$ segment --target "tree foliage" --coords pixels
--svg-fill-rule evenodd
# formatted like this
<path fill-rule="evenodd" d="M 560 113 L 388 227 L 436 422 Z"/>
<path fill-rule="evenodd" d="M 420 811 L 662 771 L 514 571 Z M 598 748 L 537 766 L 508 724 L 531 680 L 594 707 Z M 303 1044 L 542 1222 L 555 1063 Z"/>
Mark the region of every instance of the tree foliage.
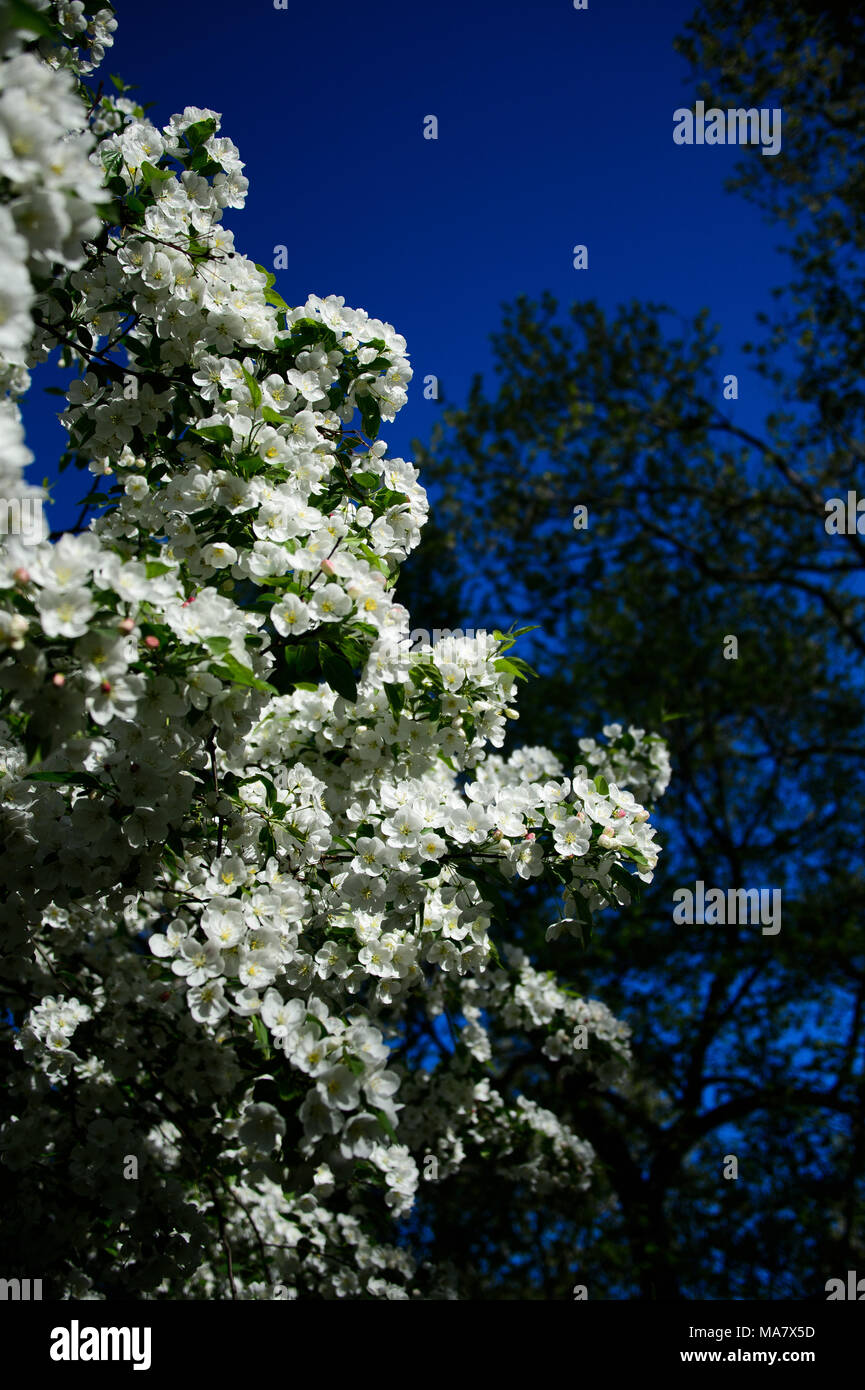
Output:
<path fill-rule="evenodd" d="M 469 604 L 498 623 L 538 621 L 531 658 L 545 678 L 526 689 L 521 706 L 551 749 L 567 748 L 587 710 L 600 723 L 625 704 L 636 723 L 665 732 L 675 774 L 660 820 L 669 845 L 659 877 L 618 925 L 605 924 L 573 971 L 572 984 L 599 990 L 633 1026 L 637 1067 L 625 1086 L 567 1097 L 568 1112 L 599 1153 L 608 1187 L 589 1250 L 567 1211 L 520 1233 L 513 1293 L 529 1270 L 546 1296 L 569 1297 L 569 1249 L 582 1248 L 584 1283 L 613 1297 L 676 1298 L 823 1297 L 824 1281 L 862 1260 L 864 909 L 861 828 L 865 803 L 863 716 L 863 529 L 830 530 L 826 502 L 862 485 L 863 270 L 862 15 L 808 4 L 703 4 L 680 43 L 704 80 L 700 95 L 716 106 L 782 106 L 784 155 L 769 160 L 748 152 L 733 184 L 793 231 L 790 275 L 750 349 L 768 402 L 763 432 L 744 429 L 723 396 L 717 337 L 706 309 L 688 321 L 664 305 L 631 302 L 610 315 L 590 300 L 562 310 L 551 295 L 507 305 L 494 339 L 495 381 L 476 379 L 464 409 L 446 411 L 444 427 L 416 457 L 438 500 L 424 550 L 405 568 L 399 591 L 420 617 L 458 624 Z M 754 925 L 685 926 L 672 921 L 672 891 L 696 883 L 782 890 L 783 929 L 770 937 Z M 485 1253 L 486 1194 L 454 1215 L 468 1248 Z M 513 904 L 528 950 L 542 941 L 545 903 L 539 896 L 532 914 Z M 525 1077 L 558 1095 L 555 1075 L 535 1052 L 524 1058 Z M 478 1266 L 480 1296 L 495 1296 L 498 1277 L 490 1260 Z M 721 1176 L 729 1154 L 738 1156 L 738 1180 Z"/>

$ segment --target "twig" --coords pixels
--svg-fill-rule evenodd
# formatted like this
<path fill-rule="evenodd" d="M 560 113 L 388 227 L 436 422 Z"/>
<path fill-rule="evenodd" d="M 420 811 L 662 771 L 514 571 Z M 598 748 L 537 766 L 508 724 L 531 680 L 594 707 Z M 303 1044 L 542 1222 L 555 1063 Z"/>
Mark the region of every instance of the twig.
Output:
<path fill-rule="evenodd" d="M 209 1181 L 207 1185 L 212 1197 L 217 1217 L 220 1239 L 226 1255 L 228 1278 L 232 1299 L 236 1301 L 238 1297 L 234 1279 L 232 1254 L 226 1231 L 223 1213 L 215 1188 Z"/>

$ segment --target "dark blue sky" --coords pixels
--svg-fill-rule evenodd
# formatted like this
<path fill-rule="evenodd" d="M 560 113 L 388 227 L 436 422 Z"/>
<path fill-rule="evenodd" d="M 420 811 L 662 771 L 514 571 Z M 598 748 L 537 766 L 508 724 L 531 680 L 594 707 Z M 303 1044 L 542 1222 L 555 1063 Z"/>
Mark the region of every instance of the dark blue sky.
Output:
<path fill-rule="evenodd" d="M 695 103 L 695 88 L 671 43 L 694 9 L 689 0 L 666 0 L 661 4 L 589 0 L 589 10 L 576 12 L 571 0 L 461 0 L 371 0 L 274 7 L 271 0 L 235 4 L 220 0 L 118 0 L 118 35 L 105 67 L 135 85 L 137 100 L 156 103 L 149 115 L 160 124 L 189 103 L 223 112 L 223 133 L 238 143 L 251 187 L 246 210 L 228 215 L 240 250 L 270 267 L 275 244 L 288 247 L 289 270 L 278 272 L 277 286 L 289 303 L 332 292 L 392 323 L 406 338 L 415 377 L 404 412 L 384 431 L 391 453 L 409 455 L 412 437 L 426 438 L 441 406 L 423 399 L 423 376 L 439 375 L 448 403 L 461 403 L 473 372 L 490 368 L 489 335 L 498 324 L 501 302 L 549 288 L 563 301 L 596 297 L 607 309 L 634 297 L 668 303 L 686 315 L 706 304 L 721 328 L 719 379 L 728 371 L 739 374 L 738 421 L 753 425 L 762 417 L 759 385 L 738 350 L 786 267 L 773 248 L 778 234 L 741 197 L 723 193 L 722 183 L 741 154 L 760 160 L 759 149 L 674 146 L 672 110 Z M 39 375 L 26 414 L 29 441 L 37 452 L 34 481 L 52 473 L 63 434 L 47 416 L 59 403 L 38 391 Z M 571 249 L 577 242 L 588 245 L 589 269 L 576 272 Z M 58 498 L 83 496 L 82 479 L 64 479 Z M 439 120 L 439 140 L 423 139 L 423 119 L 433 113 Z M 53 526 L 67 522 L 68 507 L 52 511 Z"/>

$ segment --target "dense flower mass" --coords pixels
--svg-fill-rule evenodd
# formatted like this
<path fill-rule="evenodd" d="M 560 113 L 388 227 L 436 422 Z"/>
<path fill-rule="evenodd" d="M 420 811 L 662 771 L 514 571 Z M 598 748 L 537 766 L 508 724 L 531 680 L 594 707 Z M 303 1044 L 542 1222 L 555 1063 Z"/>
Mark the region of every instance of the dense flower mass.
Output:
<path fill-rule="evenodd" d="M 190 106 L 159 129 L 124 95 L 94 97 L 81 81 L 110 42 L 113 15 L 76 3 L 37 6 L 24 27 L 4 32 L 0 108 L 0 386 L 0 491 L 7 500 L 39 494 L 21 480 L 29 460 L 16 404 L 35 365 L 55 352 L 70 370 L 64 462 L 91 473 L 90 520 L 54 541 L 9 533 L 0 539 L 0 907 L 4 1050 L 11 1078 L 0 1150 L 21 1195 L 7 1224 L 25 1257 L 66 1296 L 300 1297 L 450 1296 L 447 1272 L 416 1268 L 398 1236 L 421 1177 L 442 1181 L 478 1149 L 533 1192 L 590 1184 L 593 1150 L 546 1108 L 497 1084 L 493 1032 L 529 1034 L 560 1068 L 611 1083 L 628 1061 L 627 1030 L 599 1003 L 576 998 L 500 938 L 499 890 L 509 881 L 538 880 L 564 904 L 548 935 L 582 937 L 598 911 L 628 904 L 635 879 L 650 881 L 659 851 L 646 807 L 670 778 L 660 739 L 613 724 L 567 768 L 541 747 L 500 755 L 524 666 L 500 632 L 411 647 L 409 614 L 393 597 L 399 565 L 419 541 L 428 501 L 410 462 L 388 458 L 378 428 L 402 407 L 411 373 L 402 336 L 334 295 L 286 306 L 270 274 L 237 251 L 221 215 L 245 202 L 243 166 L 215 111 Z M 431 1069 L 416 1039 L 418 1021 L 453 1034 L 450 1062 Z"/>

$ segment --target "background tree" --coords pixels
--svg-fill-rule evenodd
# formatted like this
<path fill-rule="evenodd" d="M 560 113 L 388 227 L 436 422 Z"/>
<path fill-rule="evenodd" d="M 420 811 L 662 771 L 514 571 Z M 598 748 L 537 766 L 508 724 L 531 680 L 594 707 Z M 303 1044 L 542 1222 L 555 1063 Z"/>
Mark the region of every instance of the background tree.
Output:
<path fill-rule="evenodd" d="M 861 81 L 865 18 L 806 4 L 705 4 L 699 9 L 679 44 L 701 75 L 707 104 L 783 108 L 783 155 L 769 160 L 749 151 L 733 184 L 793 230 L 790 276 L 751 353 L 766 387 L 766 422 L 760 434 L 743 428 L 721 397 L 716 336 L 705 310 L 687 323 L 662 305 L 633 303 L 608 316 L 592 301 L 561 312 L 551 295 L 506 306 L 495 340 L 496 381 L 491 390 L 476 378 L 464 410 L 449 410 L 430 447 L 415 446 L 423 477 L 442 491 L 423 550 L 402 573 L 400 593 L 418 623 L 456 627 L 483 612 L 489 625 L 539 621 L 529 655 L 545 678 L 524 688 L 520 711 L 548 746 L 568 760 L 582 731 L 627 708 L 638 725 L 664 730 L 675 774 L 658 821 L 669 845 L 655 882 L 626 920 L 604 928 L 571 964 L 573 987 L 597 994 L 633 1025 L 638 1071 L 631 1083 L 567 1097 L 575 1129 L 592 1141 L 610 1187 L 591 1224 L 564 1200 L 512 1225 L 493 1173 L 463 1170 L 417 1230 L 433 1251 L 452 1250 L 475 1296 L 571 1297 L 576 1270 L 592 1297 L 824 1298 L 824 1281 L 863 1259 L 862 1043 L 865 978 L 861 828 L 865 799 L 862 697 L 864 535 L 827 533 L 825 502 L 863 484 L 863 93 Z M 677 926 L 672 921 L 672 890 L 699 880 L 723 887 L 775 887 L 784 893 L 781 932 L 763 936 L 758 926 Z M 515 1049 L 501 1084 L 556 1095 L 556 1072 L 541 1052 Z M 534 912 L 513 908 L 525 945 L 545 963 L 543 890 L 536 891 Z M 729 1154 L 738 1157 L 738 1181 L 722 1177 Z M 575 530 L 574 507 L 588 507 L 588 529 Z"/>

